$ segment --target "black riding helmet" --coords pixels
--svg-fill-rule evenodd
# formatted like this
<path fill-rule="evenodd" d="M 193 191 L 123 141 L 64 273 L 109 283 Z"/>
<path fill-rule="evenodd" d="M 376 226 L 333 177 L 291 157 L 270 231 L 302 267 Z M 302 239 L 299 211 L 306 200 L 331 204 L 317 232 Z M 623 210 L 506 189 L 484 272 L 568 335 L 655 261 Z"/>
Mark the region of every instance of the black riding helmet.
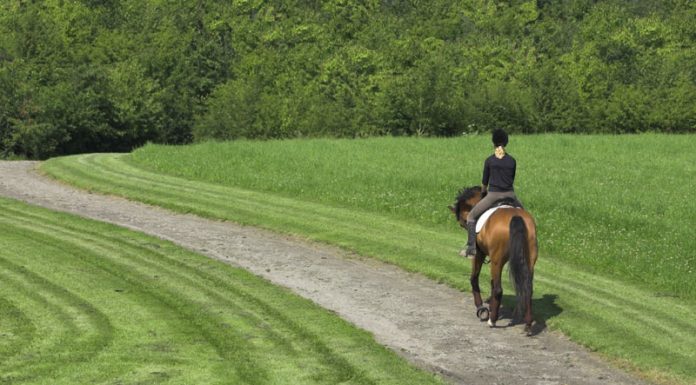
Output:
<path fill-rule="evenodd" d="M 502 129 L 497 129 L 493 131 L 492 136 L 492 141 L 495 147 L 501 146 L 505 147 L 507 145 L 508 141 L 508 136 L 506 132 Z"/>

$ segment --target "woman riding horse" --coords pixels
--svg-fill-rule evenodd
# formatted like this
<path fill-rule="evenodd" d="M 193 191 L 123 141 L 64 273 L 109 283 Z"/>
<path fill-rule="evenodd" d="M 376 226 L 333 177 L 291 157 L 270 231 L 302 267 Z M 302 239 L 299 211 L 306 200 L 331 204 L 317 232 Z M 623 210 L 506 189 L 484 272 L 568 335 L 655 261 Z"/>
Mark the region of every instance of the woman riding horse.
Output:
<path fill-rule="evenodd" d="M 477 235 L 476 230 L 476 221 L 479 215 L 500 199 L 507 198 L 517 200 L 512 187 L 515 174 L 515 160 L 504 152 L 504 147 L 507 143 L 507 136 L 501 129 L 493 133 L 493 141 L 496 148 L 496 154 L 487 160 L 484 167 L 483 188 L 477 186 L 462 190 L 456 200 L 455 205 L 450 207 L 460 225 L 468 230 L 470 245 L 473 249 L 474 260 L 470 280 L 478 317 L 483 321 L 487 320 L 490 327 L 495 327 L 503 294 L 501 278 L 503 266 L 510 261 L 510 274 L 517 297 L 514 315 L 524 314 L 525 330 L 528 336 L 532 334 L 532 297 L 534 268 L 538 253 L 535 222 L 531 214 L 519 205 L 500 207 L 490 215 Z M 486 255 L 490 257 L 491 285 L 490 310 L 483 305 L 479 283 L 479 275 Z M 489 192 L 485 196 L 485 186 L 489 186 Z"/>
<path fill-rule="evenodd" d="M 508 135 L 503 129 L 496 129 L 492 135 L 492 140 L 495 149 L 495 153 L 487 158 L 484 163 L 482 183 L 482 195 L 483 197 L 469 213 L 466 219 L 466 227 L 468 231 L 468 238 L 466 249 L 461 251 L 460 255 L 473 259 L 476 254 L 476 222 L 480 216 L 496 202 L 506 198 L 513 200 L 521 207 L 522 206 L 515 194 L 513 186 L 516 172 L 516 160 L 510 155 L 506 153 L 505 148 L 508 142 Z"/>

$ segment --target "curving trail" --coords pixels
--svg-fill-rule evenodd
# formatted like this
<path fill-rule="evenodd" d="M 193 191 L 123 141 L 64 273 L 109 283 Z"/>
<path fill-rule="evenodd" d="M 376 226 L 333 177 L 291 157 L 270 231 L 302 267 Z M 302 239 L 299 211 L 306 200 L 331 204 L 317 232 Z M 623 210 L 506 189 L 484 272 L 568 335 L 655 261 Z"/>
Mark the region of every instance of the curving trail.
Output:
<path fill-rule="evenodd" d="M 112 223 L 172 241 L 194 251 L 246 269 L 317 303 L 373 334 L 377 340 L 419 366 L 441 374 L 453 384 L 639 384 L 643 382 L 609 366 L 582 348 L 553 333 L 544 331 L 532 338 L 525 338 L 520 327 L 488 329 L 471 315 L 472 306 L 469 295 L 378 261 L 358 258 L 333 248 L 305 243 L 258 229 L 181 214 L 115 197 L 93 194 L 64 185 L 39 175 L 35 170 L 36 162 L 0 162 L 0 194 L 54 210 L 70 212 L 86 217 Z"/>

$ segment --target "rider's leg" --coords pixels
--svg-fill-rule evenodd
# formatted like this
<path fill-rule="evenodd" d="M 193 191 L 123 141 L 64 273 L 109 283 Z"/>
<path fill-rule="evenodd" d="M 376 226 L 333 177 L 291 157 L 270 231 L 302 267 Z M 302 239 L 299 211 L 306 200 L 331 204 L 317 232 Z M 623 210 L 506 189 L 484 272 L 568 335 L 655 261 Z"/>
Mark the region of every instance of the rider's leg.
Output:
<path fill-rule="evenodd" d="M 467 242 L 466 257 L 471 259 L 475 258 L 476 252 L 476 221 L 467 221 L 468 238 Z"/>
<path fill-rule="evenodd" d="M 467 216 L 467 226 L 468 238 L 466 248 L 465 250 L 460 251 L 460 255 L 469 258 L 474 258 L 476 254 L 476 222 L 480 216 L 486 210 L 499 198 L 496 193 L 489 193 L 485 197 L 474 206 Z"/>

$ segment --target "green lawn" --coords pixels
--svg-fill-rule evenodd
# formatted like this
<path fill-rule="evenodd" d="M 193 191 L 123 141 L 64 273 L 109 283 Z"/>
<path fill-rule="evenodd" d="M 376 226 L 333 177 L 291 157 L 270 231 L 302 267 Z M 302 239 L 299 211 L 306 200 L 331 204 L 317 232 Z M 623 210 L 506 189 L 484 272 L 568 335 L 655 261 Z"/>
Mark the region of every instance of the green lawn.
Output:
<path fill-rule="evenodd" d="M 654 379 L 696 384 L 696 326 L 689 316 L 696 313 L 696 237 L 692 236 L 696 207 L 693 197 L 696 169 L 692 158 L 696 148 L 696 135 L 585 136 L 544 135 L 540 136 L 513 136 L 508 149 L 518 160 L 517 193 L 538 221 L 541 253 L 537 267 L 535 294 L 538 318 L 583 344 Z M 479 184 L 483 159 L 491 152 L 488 135 L 446 139 L 384 138 L 361 140 L 310 140 L 214 143 L 175 147 L 149 145 L 129 155 L 106 154 L 59 158 L 46 162 L 41 168 L 51 175 L 91 190 L 116 194 L 186 212 L 260 226 L 337 245 L 417 272 L 467 291 L 469 264 L 456 255 L 465 238 L 446 208 L 461 187 Z"/>
<path fill-rule="evenodd" d="M 0 384 L 334 384 L 408 384 L 441 383 L 433 375 L 416 370 L 392 352 L 376 343 L 371 336 L 315 305 L 244 271 L 184 250 L 170 243 L 114 226 L 53 212 L 0 198 L 0 374 Z"/>

